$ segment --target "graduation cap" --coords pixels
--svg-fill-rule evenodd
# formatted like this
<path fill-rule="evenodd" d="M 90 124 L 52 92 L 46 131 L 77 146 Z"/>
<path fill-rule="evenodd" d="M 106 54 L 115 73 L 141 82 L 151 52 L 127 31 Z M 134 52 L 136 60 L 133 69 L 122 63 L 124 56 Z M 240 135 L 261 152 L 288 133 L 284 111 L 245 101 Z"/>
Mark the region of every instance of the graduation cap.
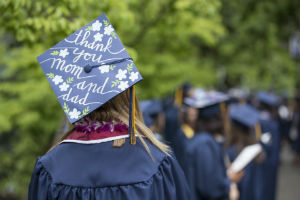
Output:
<path fill-rule="evenodd" d="M 230 98 L 230 103 L 244 103 L 246 100 L 249 94 L 250 93 L 246 90 L 241 88 L 231 88 L 230 90 L 229 88 L 228 94 Z"/>
<path fill-rule="evenodd" d="M 278 106 L 280 103 L 280 98 L 274 94 L 272 93 L 260 91 L 260 92 L 257 93 L 256 96 L 259 101 L 269 106 Z"/>
<path fill-rule="evenodd" d="M 256 139 L 259 140 L 261 136 L 261 129 L 259 121 L 260 117 L 260 114 L 258 110 L 257 110 L 253 107 L 247 104 L 235 104 L 231 106 L 229 110 L 229 115 L 233 121 L 234 122 L 239 124 L 252 130 L 254 130 Z"/>
<path fill-rule="evenodd" d="M 229 96 L 224 93 L 217 91 L 205 91 L 205 90 L 201 88 L 197 88 L 195 91 L 195 97 L 193 98 L 185 98 L 184 101 L 185 104 L 199 109 L 200 110 L 199 115 L 202 117 L 210 117 L 216 115 L 220 113 L 223 115 L 226 111 L 226 109 L 225 102 L 229 100 Z"/>
<path fill-rule="evenodd" d="M 143 114 L 145 124 L 149 127 L 154 124 L 154 120 L 159 113 L 163 110 L 163 106 L 162 101 L 157 99 L 152 99 L 154 100 L 148 100 L 140 102 L 140 107 Z"/>
<path fill-rule="evenodd" d="M 117 34 L 104 13 L 103 14 L 82 28 L 76 31 L 39 56 L 37 59 L 41 66 L 65 113 L 70 122 L 73 123 L 79 120 L 98 108 L 117 95 L 129 88 L 130 88 L 130 111 L 129 130 L 131 134 L 131 126 L 135 126 L 134 120 L 135 114 L 134 115 L 135 104 L 134 100 L 135 90 L 134 85 L 143 79 L 138 71 L 132 59 L 129 55 Z"/>

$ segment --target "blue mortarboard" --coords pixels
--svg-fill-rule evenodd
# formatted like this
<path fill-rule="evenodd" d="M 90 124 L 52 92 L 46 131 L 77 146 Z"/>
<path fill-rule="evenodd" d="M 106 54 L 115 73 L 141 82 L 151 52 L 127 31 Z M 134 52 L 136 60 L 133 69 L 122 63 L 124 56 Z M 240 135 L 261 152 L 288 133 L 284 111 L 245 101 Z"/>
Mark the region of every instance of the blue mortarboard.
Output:
<path fill-rule="evenodd" d="M 232 105 L 229 110 L 229 114 L 231 118 L 232 119 L 240 123 L 241 124 L 250 128 L 254 128 L 257 123 L 259 123 L 260 114 L 258 110 L 257 110 L 253 107 L 247 104 L 234 104 L 236 105 Z"/>
<path fill-rule="evenodd" d="M 199 115 L 203 117 L 208 117 L 213 116 L 220 113 L 221 111 L 220 107 L 220 103 L 226 102 L 229 98 L 226 94 L 218 91 L 206 91 L 200 88 L 197 88 L 195 92 L 195 97 L 193 98 L 187 98 L 183 101 L 186 105 L 194 107 L 200 109 Z"/>
<path fill-rule="evenodd" d="M 267 92 L 263 92 L 261 91 L 256 94 L 257 99 L 261 102 L 267 105 L 272 106 L 278 106 L 280 103 L 280 101 L 279 97 L 272 93 Z"/>
<path fill-rule="evenodd" d="M 145 123 L 148 127 L 152 125 L 154 121 L 153 118 L 160 113 L 163 109 L 163 105 L 161 100 L 156 99 L 154 100 L 148 100 L 140 102 L 140 106 L 141 110 L 143 113 L 144 121 Z"/>
<path fill-rule="evenodd" d="M 132 60 L 105 14 L 103 14 L 82 28 L 76 31 L 38 57 L 37 59 L 41 66 L 60 103 L 70 122 L 73 123 L 77 121 L 93 111 L 120 93 L 142 80 L 141 76 Z M 133 88 L 130 92 L 132 98 Z"/>
<path fill-rule="evenodd" d="M 229 115 L 233 122 L 238 125 L 242 125 L 242 127 L 245 127 L 253 131 L 254 134 L 257 141 L 261 138 L 262 132 L 259 119 L 260 119 L 260 113 L 258 110 L 251 106 L 247 104 L 235 104 L 230 106 Z"/>

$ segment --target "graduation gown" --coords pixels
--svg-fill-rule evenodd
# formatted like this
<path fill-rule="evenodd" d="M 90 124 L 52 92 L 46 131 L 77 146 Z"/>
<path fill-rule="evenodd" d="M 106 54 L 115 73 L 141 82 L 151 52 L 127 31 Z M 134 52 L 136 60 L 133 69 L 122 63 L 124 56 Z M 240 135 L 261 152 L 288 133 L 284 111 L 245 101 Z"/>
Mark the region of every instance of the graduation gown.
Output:
<path fill-rule="evenodd" d="M 212 135 L 205 133 L 197 133 L 193 138 L 189 139 L 184 149 L 185 155 L 185 164 L 183 167 L 185 173 L 189 184 L 191 188 L 192 195 L 191 199 L 196 200 L 205 200 L 228 199 L 231 181 L 227 178 L 223 152 L 220 145 L 216 142 Z"/>
<path fill-rule="evenodd" d="M 248 164 L 244 170 L 245 170 L 245 174 L 238 185 L 238 187 L 240 194 L 240 200 L 264 200 L 264 198 L 263 194 L 264 194 L 263 188 L 264 184 L 264 178 L 261 164 L 258 164 L 253 161 Z M 237 145 L 233 145 L 227 149 L 227 153 L 231 162 L 235 160 L 238 155 L 238 150 L 236 146 Z"/>
<path fill-rule="evenodd" d="M 264 150 L 266 151 L 267 155 L 265 160 L 263 164 L 263 172 L 265 180 L 264 189 L 264 200 L 274 200 L 276 195 L 277 176 L 278 172 L 279 163 L 280 143 L 280 138 L 279 125 L 277 120 L 269 119 L 267 120 L 262 120 L 260 121 L 262 129 L 262 132 L 269 132 L 271 135 L 271 140 L 269 144 L 263 144 Z"/>
<path fill-rule="evenodd" d="M 67 200 L 88 199 L 107 200 L 111 199 L 134 200 L 138 199 L 145 200 L 163 200 L 176 199 L 181 200 L 186 199 L 190 199 L 188 186 L 182 170 L 175 159 L 163 153 L 146 139 L 147 144 L 154 159 L 153 161 L 138 138 L 136 145 L 131 145 L 128 138 L 122 147 L 112 147 L 113 141 L 107 141 L 107 138 L 94 140 L 86 139 L 86 136 L 77 133 L 77 137 L 67 140 L 43 156 L 37 159 L 32 176 L 29 188 L 28 200 L 58 199 Z"/>
<path fill-rule="evenodd" d="M 175 105 L 170 105 L 165 111 L 165 120 L 166 118 L 165 126 L 165 130 L 164 132 L 166 143 L 170 145 L 170 146 L 173 150 L 176 157 L 180 165 L 183 167 L 185 158 L 184 151 L 185 144 L 188 139 L 187 139 L 182 130 L 180 124 L 178 120 L 178 114 L 179 110 L 178 109 Z"/>

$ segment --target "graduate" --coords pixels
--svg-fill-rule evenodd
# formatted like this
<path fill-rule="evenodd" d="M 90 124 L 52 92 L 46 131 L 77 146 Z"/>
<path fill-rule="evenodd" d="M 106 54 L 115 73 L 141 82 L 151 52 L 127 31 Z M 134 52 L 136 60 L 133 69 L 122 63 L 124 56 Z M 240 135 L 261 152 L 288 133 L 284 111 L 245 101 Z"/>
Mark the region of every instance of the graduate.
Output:
<path fill-rule="evenodd" d="M 174 153 L 180 163 L 180 158 L 184 157 L 183 156 L 182 147 L 185 140 L 186 139 L 184 135 L 182 135 L 181 128 L 181 108 L 183 104 L 183 100 L 186 98 L 194 98 L 195 91 L 191 84 L 187 82 L 183 84 L 175 91 L 175 93 L 174 98 L 168 99 L 166 99 L 163 103 L 163 107 L 165 115 L 165 123 L 164 134 L 166 143 L 170 145 L 170 146 L 174 151 Z"/>
<path fill-rule="evenodd" d="M 266 153 L 266 158 L 263 164 L 263 172 L 265 180 L 264 189 L 264 200 L 274 200 L 276 197 L 276 193 L 277 177 L 279 164 L 280 142 L 281 136 L 280 138 L 280 133 L 278 115 L 278 107 L 280 104 L 280 99 L 275 95 L 271 93 L 267 92 L 259 92 L 255 95 L 259 103 L 258 107 L 260 111 L 260 121 L 262 132 L 266 132 L 270 133 L 270 142 L 264 144 L 263 146 Z"/>
<path fill-rule="evenodd" d="M 164 129 L 165 121 L 165 116 L 163 110 L 163 106 L 162 101 L 158 99 L 153 99 L 155 100 L 148 100 L 140 102 L 140 107 L 143 114 L 144 122 L 147 127 L 152 131 L 157 139 L 162 142 L 165 142 L 163 133 Z"/>
<path fill-rule="evenodd" d="M 223 146 L 219 144 L 217 138 L 221 135 L 223 135 L 223 126 L 221 113 L 225 106 L 224 102 L 228 100 L 228 98 L 225 94 L 217 92 L 199 90 L 194 101 L 188 99 L 184 102 L 195 110 L 196 107 L 198 111 L 198 122 L 194 129 L 194 134 L 187 141 L 184 147 L 184 152 L 185 156 L 183 168 L 192 192 L 192 199 L 199 200 L 230 199 L 237 199 L 236 183 L 243 177 L 243 171 L 238 173 L 232 172 L 228 174 L 226 173 L 226 169 L 224 161 L 224 153 Z"/>
<path fill-rule="evenodd" d="M 261 133 L 261 128 L 259 122 L 259 111 L 253 107 L 249 105 L 244 103 L 245 104 L 235 104 L 231 105 L 229 113 L 231 120 L 231 134 L 227 145 L 230 147 L 226 150 L 232 163 L 241 151 L 247 146 L 250 145 L 260 143 Z M 262 164 L 265 157 L 265 153 L 261 152 L 250 164 L 246 166 L 245 171 L 245 175 L 242 179 L 238 186 L 240 193 L 240 200 L 263 200 L 263 196 L 264 178 L 262 168 Z"/>
<path fill-rule="evenodd" d="M 29 187 L 28 200 L 60 199 L 64 200 L 73 199 L 80 199 L 151 200 L 190 199 L 188 186 L 184 174 L 176 160 L 170 154 L 169 148 L 164 144 L 158 141 L 151 130 L 144 125 L 143 119 L 135 93 L 135 84 L 142 80 L 141 76 L 106 16 L 103 14 L 90 23 L 72 34 L 37 58 L 70 123 L 69 129 L 61 139 L 44 155 L 38 158 L 36 162 Z"/>

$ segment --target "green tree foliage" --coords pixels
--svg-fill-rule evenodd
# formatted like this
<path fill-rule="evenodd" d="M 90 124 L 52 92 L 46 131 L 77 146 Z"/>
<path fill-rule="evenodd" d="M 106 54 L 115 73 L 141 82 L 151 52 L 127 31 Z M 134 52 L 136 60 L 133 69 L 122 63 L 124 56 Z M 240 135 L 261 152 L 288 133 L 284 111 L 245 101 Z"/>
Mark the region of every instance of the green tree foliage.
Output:
<path fill-rule="evenodd" d="M 239 84 L 252 88 L 269 87 L 274 83 L 277 89 L 288 88 L 292 90 L 296 78 L 295 74 L 295 63 L 286 52 L 288 37 L 294 32 L 296 15 L 299 2 L 292 0 L 274 2 L 270 0 L 266 1 L 218 0 L 106 0 L 99 1 L 89 0 L 55 0 L 51 1 L 11 0 L 2 0 L 0 4 L 0 40 L 0 112 L 0 196 L 25 197 L 36 157 L 46 152 L 53 142 L 59 126 L 64 119 L 62 110 L 40 67 L 36 61 L 36 57 L 55 44 L 96 17 L 105 12 L 140 70 L 145 80 L 138 84 L 138 93 L 141 98 L 160 97 L 172 92 L 183 81 L 188 80 L 196 85 L 211 87 L 221 83 L 218 79 L 225 72 L 225 83 L 230 85 Z"/>
<path fill-rule="evenodd" d="M 219 64 L 225 67 L 227 75 L 226 85 L 232 86 L 239 84 L 250 89 L 272 89 L 276 91 L 287 90 L 291 95 L 296 85 L 296 81 L 299 77 L 299 65 L 292 59 L 287 50 L 290 37 L 298 31 L 299 10 L 300 2 L 291 0 L 285 1 L 274 1 L 268 0 L 264 1 L 256 0 L 236 0 L 234 1 L 222 0 L 222 13 L 224 24 L 228 33 L 221 43 L 221 47 L 217 49 L 219 61 Z"/>

